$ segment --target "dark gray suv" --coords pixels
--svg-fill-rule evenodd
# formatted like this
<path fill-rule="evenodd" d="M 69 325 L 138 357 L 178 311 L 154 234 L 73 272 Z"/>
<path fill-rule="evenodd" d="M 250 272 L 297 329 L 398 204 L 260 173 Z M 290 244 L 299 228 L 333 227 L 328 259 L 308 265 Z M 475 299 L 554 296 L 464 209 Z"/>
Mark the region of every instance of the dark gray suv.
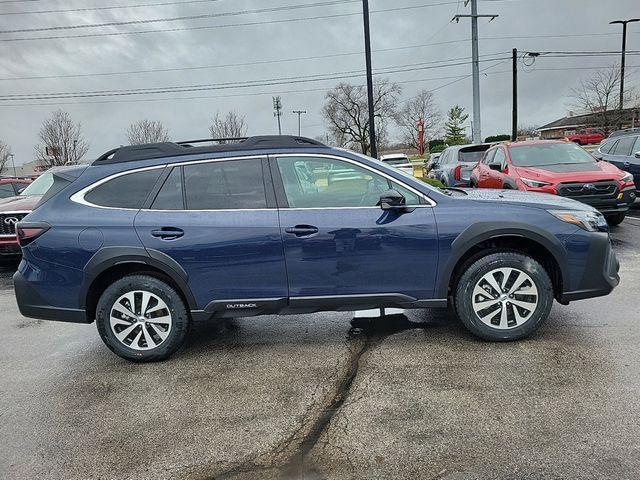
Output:
<path fill-rule="evenodd" d="M 634 177 L 634 181 L 636 189 L 640 189 L 640 133 L 636 133 L 628 135 L 618 136 L 605 139 L 593 153 L 596 158 L 600 160 L 604 160 L 613 164 L 620 169 L 631 173 Z"/>

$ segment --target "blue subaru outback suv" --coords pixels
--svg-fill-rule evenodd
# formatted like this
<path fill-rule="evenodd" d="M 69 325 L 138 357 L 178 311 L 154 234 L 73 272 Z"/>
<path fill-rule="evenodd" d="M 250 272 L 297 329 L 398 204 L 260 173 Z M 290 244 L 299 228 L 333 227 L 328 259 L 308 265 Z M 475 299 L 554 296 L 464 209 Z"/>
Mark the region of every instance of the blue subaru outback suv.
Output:
<path fill-rule="evenodd" d="M 60 170 L 38 206 L 16 226 L 24 257 L 14 277 L 17 300 L 22 315 L 43 319 L 96 324 L 101 338 L 114 353 L 133 361 L 148 361 L 166 359 L 182 345 L 193 321 L 265 314 L 288 314 L 387 307 L 416 308 L 453 306 L 463 323 L 476 335 L 486 340 L 503 341 L 519 339 L 535 331 L 548 316 L 554 298 L 561 303 L 607 294 L 619 283 L 618 268 L 603 216 L 588 205 L 555 196 L 512 191 L 436 189 L 375 159 L 299 137 L 253 137 L 236 144 L 200 146 L 195 142 L 153 144 L 123 147 L 107 152 L 90 165 Z"/>

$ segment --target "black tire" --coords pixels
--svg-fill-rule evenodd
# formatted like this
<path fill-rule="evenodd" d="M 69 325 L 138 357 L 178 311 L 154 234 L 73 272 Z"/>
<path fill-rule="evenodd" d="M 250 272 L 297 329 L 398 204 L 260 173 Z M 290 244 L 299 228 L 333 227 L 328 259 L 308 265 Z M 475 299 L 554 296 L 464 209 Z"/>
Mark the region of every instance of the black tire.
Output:
<path fill-rule="evenodd" d="M 127 360 L 135 362 L 151 362 L 165 360 L 178 350 L 184 343 L 191 324 L 190 316 L 180 295 L 168 284 L 154 277 L 146 275 L 131 275 L 122 278 L 110 285 L 103 293 L 99 300 L 96 311 L 96 323 L 99 334 L 106 346 L 119 356 Z M 110 324 L 110 317 L 112 309 L 119 298 L 126 294 L 135 291 L 144 291 L 155 295 L 165 303 L 171 316 L 171 323 L 167 337 L 154 348 L 140 350 L 129 347 L 118 339 Z M 145 345 L 147 341 L 140 339 Z M 132 333 L 136 332 L 135 328 Z"/>
<path fill-rule="evenodd" d="M 578 145 L 582 145 L 582 144 L 581 140 L 577 139 L 573 140 L 572 142 L 577 144 Z"/>
<path fill-rule="evenodd" d="M 503 251 L 489 254 L 473 262 L 465 267 L 456 287 L 454 295 L 454 302 L 457 315 L 466 327 L 475 335 L 485 340 L 494 341 L 512 341 L 526 337 L 538 329 L 548 316 L 552 305 L 554 296 L 552 283 L 546 270 L 534 259 L 521 253 L 510 251 Z M 507 329 L 500 329 L 489 326 L 482 322 L 474 310 L 472 302 L 472 296 L 474 288 L 484 275 L 495 269 L 509 267 L 517 269 L 527 274 L 535 284 L 538 292 L 537 304 L 530 317 L 523 324 Z"/>
<path fill-rule="evenodd" d="M 610 215 L 606 215 L 605 217 L 609 226 L 617 226 L 621 223 L 622 223 L 626 216 L 626 212 L 622 213 L 619 213 Z"/>

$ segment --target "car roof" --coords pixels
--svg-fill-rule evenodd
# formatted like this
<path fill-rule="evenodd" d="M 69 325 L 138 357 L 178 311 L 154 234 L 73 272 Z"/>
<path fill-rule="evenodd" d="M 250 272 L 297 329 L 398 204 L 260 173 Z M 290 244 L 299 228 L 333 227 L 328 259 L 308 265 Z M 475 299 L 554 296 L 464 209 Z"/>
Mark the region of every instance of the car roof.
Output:
<path fill-rule="evenodd" d="M 492 145 L 491 143 L 475 143 L 477 144 L 472 144 L 456 145 L 448 147 L 446 148 L 453 151 L 458 151 L 465 148 L 470 148 L 481 147 L 486 146 L 488 150 Z"/>
<path fill-rule="evenodd" d="M 565 140 L 554 139 L 552 140 L 546 140 L 540 139 L 538 140 L 531 140 L 512 142 L 507 142 L 503 143 L 507 148 L 525 146 L 545 145 L 550 144 L 570 144 L 572 143 Z"/>
<path fill-rule="evenodd" d="M 191 140 L 178 142 L 169 142 L 124 146 L 106 152 L 94 161 L 92 165 L 103 165 L 144 160 L 209 153 L 244 152 L 262 150 L 266 153 L 270 151 L 280 151 L 284 149 L 325 148 L 331 148 L 318 141 L 303 137 L 278 135 L 280 136 L 256 136 L 247 138 Z M 194 146 L 209 142 L 226 142 L 221 144 L 212 145 Z"/>
<path fill-rule="evenodd" d="M 393 153 L 389 154 L 381 155 L 380 160 L 392 159 L 397 158 L 408 158 L 408 156 L 404 153 Z"/>

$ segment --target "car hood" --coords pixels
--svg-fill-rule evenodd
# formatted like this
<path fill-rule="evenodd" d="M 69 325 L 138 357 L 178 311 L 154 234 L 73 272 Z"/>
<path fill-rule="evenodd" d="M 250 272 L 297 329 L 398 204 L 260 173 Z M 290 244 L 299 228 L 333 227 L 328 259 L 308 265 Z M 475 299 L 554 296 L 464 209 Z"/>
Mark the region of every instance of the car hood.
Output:
<path fill-rule="evenodd" d="M 561 163 L 536 167 L 514 167 L 515 172 L 518 176 L 536 180 L 546 181 L 550 183 L 573 182 L 571 181 L 586 182 L 591 182 L 601 180 L 617 180 L 621 178 L 622 174 L 618 168 L 607 162 L 598 162 L 594 161 L 589 163 L 579 163 L 571 164 Z"/>
<path fill-rule="evenodd" d="M 42 197 L 41 195 L 32 195 L 28 196 L 18 196 L 10 197 L 0 200 L 0 212 L 10 212 L 29 211 L 33 210 Z"/>
<path fill-rule="evenodd" d="M 500 202 L 537 207 L 546 209 L 594 211 L 593 207 L 581 202 L 552 194 L 529 192 L 514 190 L 480 189 L 462 189 L 468 194 L 467 198 L 470 200 L 481 201 Z"/>

